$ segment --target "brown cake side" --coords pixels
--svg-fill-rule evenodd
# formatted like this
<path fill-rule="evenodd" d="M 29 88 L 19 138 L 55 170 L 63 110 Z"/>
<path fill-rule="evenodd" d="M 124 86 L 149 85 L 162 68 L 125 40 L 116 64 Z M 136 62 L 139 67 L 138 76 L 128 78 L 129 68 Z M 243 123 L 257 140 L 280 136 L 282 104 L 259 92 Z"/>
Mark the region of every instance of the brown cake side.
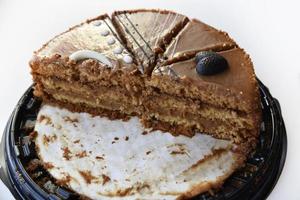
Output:
<path fill-rule="evenodd" d="M 34 94 L 47 102 L 63 106 L 67 106 L 73 110 L 80 111 L 93 111 L 93 114 L 102 114 L 109 110 L 120 111 L 127 114 L 142 113 L 139 106 L 140 100 L 139 93 L 143 90 L 144 84 L 140 71 L 134 62 L 129 62 L 124 58 L 132 56 L 123 45 L 112 24 L 108 15 L 102 15 L 72 28 L 66 32 L 57 36 L 36 52 L 30 63 L 32 71 L 33 79 L 36 84 Z M 111 67 L 94 59 L 82 59 L 75 61 L 69 58 L 72 54 L 81 50 L 89 50 L 100 53 L 110 61 Z"/>
<path fill-rule="evenodd" d="M 165 66 L 157 67 L 152 76 L 146 83 L 146 87 L 150 87 L 151 98 L 145 98 L 144 102 L 147 111 L 146 120 L 151 125 L 150 121 L 159 121 L 163 124 L 172 124 L 181 127 L 177 132 L 178 134 L 184 130 L 188 133 L 195 133 L 195 131 L 205 132 L 213 135 L 219 138 L 230 139 L 238 143 L 244 143 L 248 141 L 252 143 L 250 146 L 254 146 L 259 130 L 261 113 L 260 104 L 260 97 L 252 63 L 248 55 L 241 48 L 237 48 L 225 51 L 222 51 L 218 53 L 226 59 L 228 63 L 228 69 L 218 74 L 207 76 L 197 74 L 195 58 Z"/>

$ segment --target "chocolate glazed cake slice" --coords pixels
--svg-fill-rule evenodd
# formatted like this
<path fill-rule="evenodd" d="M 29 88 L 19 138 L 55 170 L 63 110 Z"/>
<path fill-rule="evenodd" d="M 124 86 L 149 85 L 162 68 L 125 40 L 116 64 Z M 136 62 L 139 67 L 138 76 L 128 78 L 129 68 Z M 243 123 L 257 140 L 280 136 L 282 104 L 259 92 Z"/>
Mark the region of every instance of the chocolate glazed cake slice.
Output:
<path fill-rule="evenodd" d="M 128 114 L 137 113 L 141 112 L 139 105 L 140 103 L 139 93 L 143 90 L 144 84 L 137 67 L 133 62 L 133 58 L 122 44 L 120 38 L 117 34 L 108 15 L 103 15 L 72 28 L 52 39 L 39 50 L 35 54 L 30 64 L 35 85 L 35 95 L 42 98 L 46 102 L 66 107 L 74 111 L 83 111 L 98 115 L 107 113 L 106 110 L 113 110 Z M 113 111 L 110 115 L 116 115 Z"/>
<path fill-rule="evenodd" d="M 261 112 L 259 99 L 258 85 L 255 76 L 252 63 L 248 55 L 241 48 L 235 48 L 227 51 L 222 51 L 218 53 L 210 52 L 203 53 L 189 60 L 158 67 L 153 71 L 151 79 L 146 82 L 147 87 L 152 87 L 152 93 L 144 99 L 144 103 L 146 110 L 147 116 L 145 120 L 147 125 L 160 129 L 173 130 L 174 133 L 181 134 L 192 135 L 197 131 L 208 133 L 218 138 L 229 139 L 239 144 L 243 144 L 244 151 L 249 152 L 255 145 L 260 123 Z"/>
<path fill-rule="evenodd" d="M 170 45 L 167 48 L 163 55 L 162 59 L 159 60 L 164 64 L 169 64 L 180 61 L 189 59 L 195 56 L 197 52 L 202 51 L 208 50 L 213 51 L 222 51 L 230 49 L 237 47 L 237 44 L 231 39 L 227 33 L 216 29 L 196 19 L 192 19 L 180 32 L 172 41 Z"/>
<path fill-rule="evenodd" d="M 161 10 L 146 10 L 140 9 L 142 10 L 117 11 L 112 14 L 112 20 L 117 29 L 122 37 L 125 43 L 136 57 L 139 63 L 142 67 L 146 74 L 150 74 L 156 62 L 156 58 L 158 54 L 163 53 L 164 49 L 178 33 L 186 24 L 190 20 L 185 16 L 171 11 Z"/>

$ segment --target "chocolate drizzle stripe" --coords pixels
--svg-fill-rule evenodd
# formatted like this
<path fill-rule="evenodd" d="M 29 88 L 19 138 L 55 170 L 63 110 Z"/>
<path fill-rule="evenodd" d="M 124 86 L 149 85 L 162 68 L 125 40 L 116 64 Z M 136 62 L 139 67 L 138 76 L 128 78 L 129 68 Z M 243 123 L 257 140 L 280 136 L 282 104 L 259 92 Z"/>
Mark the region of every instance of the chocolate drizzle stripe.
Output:
<path fill-rule="evenodd" d="M 150 50 L 152 52 L 153 52 L 152 48 L 150 46 L 145 40 L 138 30 L 129 18 L 126 14 L 125 12 L 124 15 L 128 21 L 137 33 L 146 45 Z"/>
<path fill-rule="evenodd" d="M 158 20 L 159 13 L 156 13 L 155 18 L 153 25 L 153 26 L 150 36 L 154 35 L 155 31 L 155 26 Z M 150 42 L 150 41 L 151 40 L 147 41 Z"/>
<path fill-rule="evenodd" d="M 171 15 L 172 14 L 168 13 L 165 21 L 162 26 L 159 27 L 159 32 L 158 30 L 159 34 L 156 40 L 155 45 L 156 47 L 158 42 L 158 41 L 161 35 L 161 33 L 165 28 L 168 21 Z"/>
<path fill-rule="evenodd" d="M 178 16 L 178 14 L 176 14 L 176 16 L 173 21 L 171 25 L 172 26 L 174 26 L 176 20 Z M 178 43 L 178 40 L 175 39 L 175 45 L 176 47 Z M 175 46 L 174 48 L 172 53 L 174 54 L 175 50 Z"/>
<path fill-rule="evenodd" d="M 178 44 L 178 40 L 179 40 L 177 36 L 174 41 L 174 43 L 171 55 L 170 57 L 172 58 L 174 56 L 175 52 L 176 49 Z"/>
<path fill-rule="evenodd" d="M 124 28 L 125 30 L 131 37 L 138 46 L 142 51 L 144 54 L 148 59 L 150 62 L 150 58 L 144 50 L 133 36 L 126 26 L 125 25 L 121 20 L 117 14 L 116 16 L 117 18 Z"/>

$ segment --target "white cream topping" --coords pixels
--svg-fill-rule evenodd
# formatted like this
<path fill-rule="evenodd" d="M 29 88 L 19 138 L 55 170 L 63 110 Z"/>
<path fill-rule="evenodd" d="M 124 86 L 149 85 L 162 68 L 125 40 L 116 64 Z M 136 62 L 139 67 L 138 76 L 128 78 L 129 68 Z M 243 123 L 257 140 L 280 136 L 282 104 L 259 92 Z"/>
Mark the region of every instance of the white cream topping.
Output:
<path fill-rule="evenodd" d="M 71 54 L 69 57 L 72 60 L 77 61 L 85 59 L 95 59 L 104 64 L 110 67 L 112 67 L 112 63 L 107 59 L 107 57 L 100 53 L 95 51 L 87 50 L 80 50 Z"/>
<path fill-rule="evenodd" d="M 113 37 L 109 37 L 111 38 L 108 38 L 107 42 L 109 45 L 113 45 L 116 41 Z"/>
<path fill-rule="evenodd" d="M 106 118 L 94 117 L 85 113 L 73 113 L 66 110 L 44 105 L 39 112 L 37 122 L 35 128 L 38 134 L 35 141 L 39 151 L 39 155 L 42 160 L 55 166 L 47 169 L 53 177 L 60 180 L 70 176 L 70 181 L 66 183 L 71 189 L 92 199 L 175 199 L 181 194 L 187 192 L 200 184 L 210 184 L 227 174 L 231 173 L 237 161 L 234 153 L 229 150 L 232 146 L 229 141 L 215 139 L 208 135 L 198 134 L 191 138 L 183 136 L 174 137 L 170 134 L 159 131 L 154 131 L 147 134 L 142 134 L 145 130 L 137 117 L 132 117 L 129 121 L 115 120 L 110 120 Z M 213 150 L 224 149 L 224 154 L 215 155 Z M 125 196 L 118 196 L 119 191 L 128 191 Z M 89 175 L 89 181 L 82 173 Z M 209 160 L 205 158 L 211 156 Z"/>
<path fill-rule="evenodd" d="M 102 36 L 106 36 L 110 34 L 110 33 L 107 29 L 103 29 L 100 33 Z"/>
<path fill-rule="evenodd" d="M 123 59 L 125 63 L 130 64 L 133 62 L 133 58 L 132 57 L 128 55 L 124 55 Z"/>
<path fill-rule="evenodd" d="M 95 26 L 100 26 L 102 23 L 100 20 L 98 21 L 94 21 L 93 24 Z"/>
<path fill-rule="evenodd" d="M 117 47 L 113 50 L 114 54 L 121 54 L 123 52 L 123 48 L 119 46 Z"/>

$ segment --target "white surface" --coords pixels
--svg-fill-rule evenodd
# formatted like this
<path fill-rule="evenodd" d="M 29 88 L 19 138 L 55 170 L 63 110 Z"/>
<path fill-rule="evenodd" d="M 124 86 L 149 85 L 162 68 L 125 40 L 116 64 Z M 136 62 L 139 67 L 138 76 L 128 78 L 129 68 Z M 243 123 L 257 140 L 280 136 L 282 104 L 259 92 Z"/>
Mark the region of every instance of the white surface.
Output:
<path fill-rule="evenodd" d="M 48 170 L 53 177 L 58 180 L 66 180 L 68 175 L 71 181 L 66 183 L 71 189 L 92 199 L 105 200 L 164 199 L 176 199 L 182 194 L 190 191 L 201 184 L 205 185 L 209 183 L 214 185 L 221 181 L 218 177 L 227 176 L 238 166 L 239 155 L 230 150 L 235 148 L 230 141 L 216 139 L 208 135 L 197 134 L 192 138 L 180 135 L 176 137 L 166 132 L 154 131 L 143 135 L 143 131 L 150 131 L 144 128 L 136 116 L 127 121 L 119 120 L 110 120 L 104 117 L 93 117 L 86 113 L 73 113 L 67 110 L 45 105 L 40 110 L 35 128 L 37 135 L 35 141 L 39 152 L 39 156 L 44 162 L 54 166 Z M 82 172 L 87 173 L 92 177 L 89 185 L 82 175 Z M 123 191 L 127 191 L 124 196 L 119 196 Z M 149 186 L 141 190 L 144 185 Z M 106 181 L 103 176 L 110 179 Z"/>
<path fill-rule="evenodd" d="M 188 1 L 176 0 L 164 1 L 160 0 L 142 1 L 138 0 L 122 1 L 115 0 L 105 1 L 90 0 L 86 1 L 70 0 L 32 1 L 0 0 L 0 56 L 1 60 L 0 73 L 0 125 L 1 133 L 10 114 L 18 100 L 31 83 L 31 78 L 29 74 L 28 61 L 32 55 L 32 51 L 37 49 L 50 38 L 87 18 L 118 9 L 147 7 L 172 9 L 192 17 L 198 18 L 212 25 L 225 30 L 244 48 L 249 52 L 253 60 L 258 77 L 269 87 L 273 95 L 280 100 L 288 134 L 288 151 L 287 160 L 281 177 L 269 199 L 274 200 L 289 199 L 300 199 L 299 187 L 300 173 L 300 161 L 299 157 L 300 149 L 300 116 L 300 68 L 299 64 L 300 52 L 299 48 L 300 42 L 300 33 L 299 22 L 300 16 L 298 0 L 250 0 L 228 0 L 224 1 L 218 0 L 198 0 Z M 0 199 L 8 199 L 7 193 L 0 191 Z"/>

